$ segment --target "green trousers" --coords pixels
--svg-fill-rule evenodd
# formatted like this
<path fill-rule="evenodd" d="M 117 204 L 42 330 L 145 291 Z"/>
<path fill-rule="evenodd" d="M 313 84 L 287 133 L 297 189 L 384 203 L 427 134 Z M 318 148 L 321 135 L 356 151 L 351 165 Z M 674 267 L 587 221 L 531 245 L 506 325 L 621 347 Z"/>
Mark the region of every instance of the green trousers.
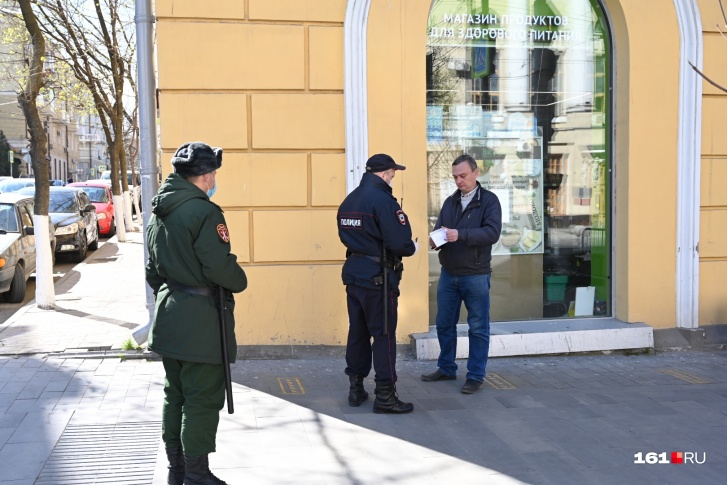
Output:
<path fill-rule="evenodd" d="M 167 448 L 181 447 L 185 455 L 190 456 L 206 455 L 215 451 L 216 439 L 220 411 L 224 405 L 225 395 L 224 370 L 222 364 L 210 364 L 184 361 L 163 357 L 163 363 L 166 373 L 164 390 L 165 394 L 163 409 L 162 438 Z"/>

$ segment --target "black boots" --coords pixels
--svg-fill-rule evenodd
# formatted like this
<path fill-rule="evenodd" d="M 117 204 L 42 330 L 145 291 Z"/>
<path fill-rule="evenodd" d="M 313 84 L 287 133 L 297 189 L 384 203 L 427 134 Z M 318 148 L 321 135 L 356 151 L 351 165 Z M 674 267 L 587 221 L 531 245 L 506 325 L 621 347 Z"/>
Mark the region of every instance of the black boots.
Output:
<path fill-rule="evenodd" d="M 363 385 L 363 376 L 357 376 L 353 377 L 349 376 L 350 383 L 350 387 L 349 394 L 348 398 L 350 406 L 357 407 L 368 398 L 368 393 L 365 389 Z"/>
<path fill-rule="evenodd" d="M 413 403 L 406 403 L 399 400 L 394 383 L 384 384 L 377 383 L 375 390 L 376 397 L 374 402 L 373 409 L 374 413 L 385 414 L 401 414 L 413 411 Z"/>
<path fill-rule="evenodd" d="M 183 485 L 185 474 L 185 466 L 183 453 L 181 448 L 166 448 L 166 452 L 169 462 L 167 484 L 170 485 Z"/>
<path fill-rule="evenodd" d="M 185 466 L 184 485 L 226 485 L 226 483 L 213 475 L 209 468 L 208 455 L 192 456 L 185 455 L 184 458 Z"/>

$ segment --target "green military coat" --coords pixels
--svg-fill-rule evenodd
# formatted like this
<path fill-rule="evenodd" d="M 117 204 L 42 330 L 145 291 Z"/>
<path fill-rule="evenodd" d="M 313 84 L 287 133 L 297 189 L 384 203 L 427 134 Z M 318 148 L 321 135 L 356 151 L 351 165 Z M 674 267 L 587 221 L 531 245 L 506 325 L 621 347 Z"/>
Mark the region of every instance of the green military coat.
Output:
<path fill-rule="evenodd" d="M 212 202 L 203 191 L 177 174 L 171 174 L 166 179 L 152 201 L 152 214 L 148 224 L 146 238 L 149 250 L 149 258 L 146 268 L 146 279 L 155 294 L 156 301 L 154 318 L 148 346 L 159 355 L 185 361 L 222 364 L 219 317 L 214 298 L 172 290 L 166 284 L 167 278 L 188 286 L 210 288 L 216 292 L 219 286 L 226 289 L 226 313 L 225 317 L 229 362 L 235 362 L 237 347 L 234 330 L 234 299 L 232 293 L 242 292 L 247 286 L 247 278 L 235 255 L 230 252 L 230 237 L 221 208 Z"/>

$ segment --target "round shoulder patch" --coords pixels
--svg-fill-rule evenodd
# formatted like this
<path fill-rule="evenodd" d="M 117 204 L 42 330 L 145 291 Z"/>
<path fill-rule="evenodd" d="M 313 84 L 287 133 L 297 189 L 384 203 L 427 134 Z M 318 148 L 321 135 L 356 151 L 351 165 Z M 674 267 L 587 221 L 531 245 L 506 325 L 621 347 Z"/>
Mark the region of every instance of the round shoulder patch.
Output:
<path fill-rule="evenodd" d="M 401 225 L 405 226 L 407 222 L 406 216 L 403 210 L 398 210 L 396 213 L 396 215 Z"/>
<path fill-rule="evenodd" d="M 225 224 L 221 224 L 217 225 L 217 230 L 218 234 L 222 240 L 226 243 L 230 243 L 230 237 L 229 232 Z"/>

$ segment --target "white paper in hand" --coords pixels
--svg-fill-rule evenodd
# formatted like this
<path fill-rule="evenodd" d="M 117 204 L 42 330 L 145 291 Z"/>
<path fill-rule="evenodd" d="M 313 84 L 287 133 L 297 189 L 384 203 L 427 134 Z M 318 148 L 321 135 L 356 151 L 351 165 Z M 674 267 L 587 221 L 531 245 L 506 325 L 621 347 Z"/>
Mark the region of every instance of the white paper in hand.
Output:
<path fill-rule="evenodd" d="M 440 228 L 428 234 L 436 247 L 439 247 L 447 243 L 446 236 L 446 228 Z"/>

